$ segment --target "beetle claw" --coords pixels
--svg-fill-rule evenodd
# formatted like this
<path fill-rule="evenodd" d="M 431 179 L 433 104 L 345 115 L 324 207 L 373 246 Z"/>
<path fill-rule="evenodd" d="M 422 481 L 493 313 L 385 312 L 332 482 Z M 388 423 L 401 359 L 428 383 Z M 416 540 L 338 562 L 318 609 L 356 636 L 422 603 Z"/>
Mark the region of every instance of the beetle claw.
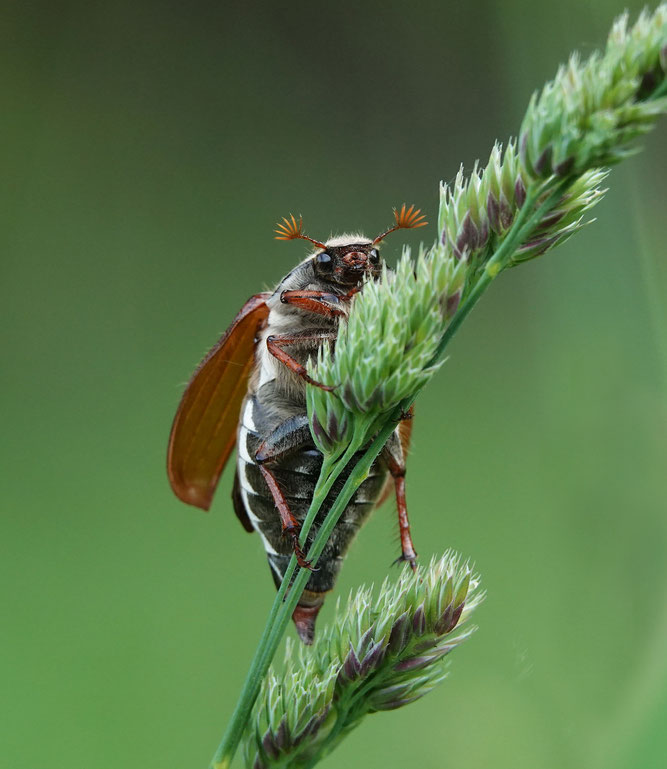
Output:
<path fill-rule="evenodd" d="M 398 558 L 393 561 L 391 565 L 393 566 L 398 564 L 408 562 L 413 572 L 417 572 L 417 554 L 411 555 L 402 554 Z"/>
<path fill-rule="evenodd" d="M 306 568 L 313 573 L 319 570 L 312 565 L 312 561 L 308 560 L 305 554 L 299 544 L 299 531 L 295 528 L 285 530 L 285 533 L 291 537 L 292 541 L 293 552 L 296 557 L 298 566 L 302 568 Z"/>

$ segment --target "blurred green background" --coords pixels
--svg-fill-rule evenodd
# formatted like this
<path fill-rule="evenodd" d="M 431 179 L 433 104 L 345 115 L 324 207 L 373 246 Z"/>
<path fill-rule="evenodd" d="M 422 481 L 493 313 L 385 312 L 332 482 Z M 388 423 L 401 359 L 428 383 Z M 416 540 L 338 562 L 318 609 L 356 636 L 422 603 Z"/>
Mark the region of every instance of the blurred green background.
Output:
<path fill-rule="evenodd" d="M 232 708 L 274 593 L 260 541 L 242 530 L 231 511 L 229 469 L 210 515 L 188 508 L 172 497 L 164 472 L 166 438 L 184 381 L 248 296 L 277 282 L 305 253 L 303 244 L 274 242 L 272 226 L 283 213 L 300 212 L 314 237 L 357 228 L 374 235 L 391 221 L 391 206 L 412 201 L 436 218 L 437 185 L 517 131 L 528 99 L 575 47 L 587 53 L 602 44 L 621 1 L 357 3 L 10 2 L 0 9 L 0 79 L 2 86 L 1 282 L 3 319 L 1 502 L 2 668 L 1 767 L 47 766 L 51 769 L 205 768 Z M 597 222 L 557 251 L 503 277 L 469 319 L 451 347 L 451 359 L 418 402 L 408 490 L 415 541 L 423 559 L 452 546 L 475 561 L 488 591 L 475 637 L 452 657 L 452 676 L 439 690 L 403 711 L 370 717 L 323 766 L 646 769 L 663 766 L 667 748 L 667 546 L 666 493 L 667 359 L 665 235 L 665 123 L 645 141 L 645 152 L 614 171 Z M 398 551 L 394 510 L 388 503 L 362 531 L 341 574 L 338 592 L 383 577 Z M 389 240 L 384 252 L 392 262 L 404 242 L 417 243 L 424 230 Z"/>

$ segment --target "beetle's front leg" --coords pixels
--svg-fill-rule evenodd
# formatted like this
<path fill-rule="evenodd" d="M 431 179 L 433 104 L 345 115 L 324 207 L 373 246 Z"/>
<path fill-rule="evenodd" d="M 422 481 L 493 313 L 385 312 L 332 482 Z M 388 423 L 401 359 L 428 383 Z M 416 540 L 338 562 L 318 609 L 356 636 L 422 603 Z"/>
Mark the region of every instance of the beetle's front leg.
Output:
<path fill-rule="evenodd" d="M 339 295 L 329 292 L 313 290 L 284 290 L 280 296 L 280 301 L 312 313 L 332 318 L 347 315 L 346 309 L 340 305 L 344 302 L 349 300 L 361 289 L 356 287 L 345 294 Z"/>
<path fill-rule="evenodd" d="M 307 560 L 305 555 L 299 544 L 300 524 L 290 511 L 289 506 L 275 476 L 267 466 L 275 462 L 282 457 L 312 442 L 307 415 L 299 415 L 286 420 L 273 430 L 262 443 L 255 454 L 255 459 L 270 491 L 280 516 L 283 533 L 291 538 L 293 550 L 299 566 L 313 570 L 311 562 Z"/>
<path fill-rule="evenodd" d="M 280 300 L 284 305 L 285 303 L 308 312 L 332 318 L 346 315 L 345 311 L 341 306 L 341 297 L 335 294 L 328 292 L 312 290 L 284 290 L 280 296 Z"/>
<path fill-rule="evenodd" d="M 284 350 L 284 347 L 297 344 L 330 341 L 335 341 L 336 337 L 336 333 L 318 333 L 311 334 L 291 335 L 285 334 L 268 336 L 266 340 L 268 351 L 288 368 L 308 383 L 327 391 L 333 391 L 335 387 L 324 385 L 314 380 L 308 375 L 305 367 Z"/>

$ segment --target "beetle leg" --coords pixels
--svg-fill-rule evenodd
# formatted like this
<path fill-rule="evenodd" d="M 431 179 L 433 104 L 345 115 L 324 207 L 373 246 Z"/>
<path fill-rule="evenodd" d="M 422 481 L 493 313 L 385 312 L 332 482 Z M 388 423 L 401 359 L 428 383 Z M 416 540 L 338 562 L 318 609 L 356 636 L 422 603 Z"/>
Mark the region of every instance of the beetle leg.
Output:
<path fill-rule="evenodd" d="M 346 310 L 340 306 L 341 302 L 348 301 L 361 290 L 361 287 L 354 287 L 348 293 L 339 295 L 329 292 L 313 290 L 284 290 L 280 296 L 280 301 L 285 304 L 289 304 L 312 313 L 329 317 L 338 317 L 346 315 Z"/>
<path fill-rule="evenodd" d="M 280 301 L 285 304 L 289 304 L 300 309 L 316 314 L 328 317 L 338 317 L 346 314 L 344 309 L 335 305 L 340 305 L 340 297 L 332 293 L 313 290 L 284 290 L 280 296 Z"/>
<path fill-rule="evenodd" d="M 299 566 L 314 571 L 310 561 L 307 560 L 305 555 L 299 544 L 300 524 L 293 515 L 273 473 L 263 465 L 259 464 L 259 468 L 267 484 L 279 513 L 281 521 L 283 533 L 291 538 L 293 550 Z"/>
<path fill-rule="evenodd" d="M 402 554 L 398 560 L 407 561 L 415 572 L 417 555 L 412 541 L 405 496 L 405 478 L 406 470 L 403 455 L 399 440 L 390 441 L 384 449 L 384 456 L 390 473 L 394 481 L 395 487 Z"/>
<path fill-rule="evenodd" d="M 272 463 L 289 453 L 312 442 L 307 415 L 297 415 L 286 420 L 277 426 L 260 445 L 256 452 L 254 457 L 271 493 L 279 513 L 281 520 L 283 532 L 291 537 L 294 551 L 299 566 L 314 570 L 299 545 L 300 525 L 291 512 L 286 499 L 274 475 L 265 465 Z"/>
<path fill-rule="evenodd" d="M 308 418 L 305 414 L 289 418 L 280 424 L 264 439 L 255 453 L 254 458 L 258 464 L 270 463 L 295 450 L 306 444 L 313 444 Z"/>
<path fill-rule="evenodd" d="M 312 379 L 307 373 L 306 368 L 284 350 L 283 347 L 295 344 L 306 342 L 335 341 L 336 334 L 324 333 L 317 333 L 308 335 L 269 335 L 266 340 L 268 351 L 289 369 L 310 384 L 330 392 L 336 388 L 324 385 Z"/>

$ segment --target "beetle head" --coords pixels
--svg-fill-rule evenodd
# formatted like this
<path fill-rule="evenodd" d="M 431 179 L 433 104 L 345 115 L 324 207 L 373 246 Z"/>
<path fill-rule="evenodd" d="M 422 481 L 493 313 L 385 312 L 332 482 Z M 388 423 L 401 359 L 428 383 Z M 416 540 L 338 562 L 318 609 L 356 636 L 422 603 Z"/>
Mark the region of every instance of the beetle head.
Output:
<path fill-rule="evenodd" d="M 301 217 L 297 221 L 292 214 L 289 219 L 283 216 L 283 223 L 278 223 L 276 231 L 276 240 L 304 239 L 312 243 L 322 250 L 314 254 L 312 258 L 314 271 L 319 278 L 348 287 L 353 287 L 360 284 L 368 277 L 375 279 L 381 274 L 382 261 L 377 246 L 387 235 L 396 230 L 417 228 L 426 225 L 425 217 L 414 205 L 407 209 L 405 203 L 400 210 L 394 209 L 395 225 L 372 240 L 359 236 L 343 236 L 331 239 L 325 243 L 313 239 L 303 233 L 303 225 Z"/>
<path fill-rule="evenodd" d="M 317 277 L 323 280 L 336 283 L 346 287 L 353 287 L 360 284 L 367 278 L 376 279 L 381 273 L 382 260 L 378 248 L 370 241 L 360 236 L 343 236 L 327 241 L 322 250 L 312 256 L 313 269 Z"/>

